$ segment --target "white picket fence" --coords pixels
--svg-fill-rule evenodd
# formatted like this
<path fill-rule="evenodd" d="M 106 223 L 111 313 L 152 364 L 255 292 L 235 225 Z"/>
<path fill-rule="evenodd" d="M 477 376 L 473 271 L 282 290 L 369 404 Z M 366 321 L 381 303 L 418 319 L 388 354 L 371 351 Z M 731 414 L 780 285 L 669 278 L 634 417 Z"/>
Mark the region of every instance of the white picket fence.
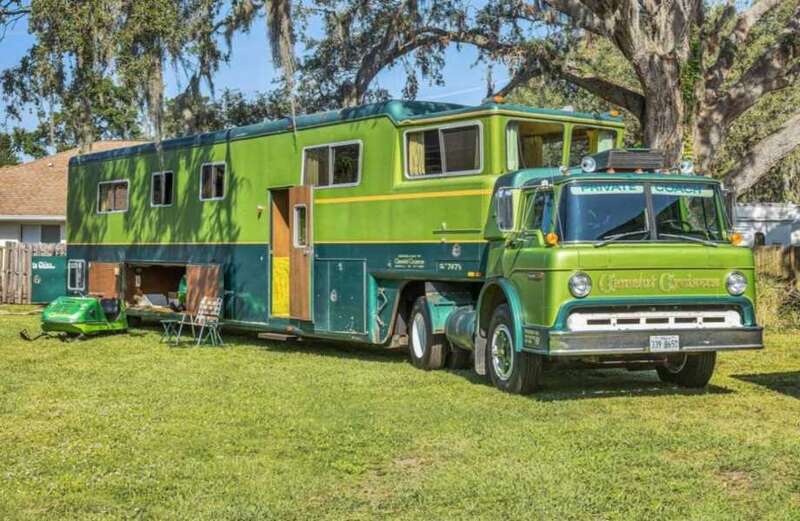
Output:
<path fill-rule="evenodd" d="M 0 243 L 0 304 L 29 304 L 31 300 L 31 261 L 33 256 L 44 255 L 66 255 L 66 244 L 29 244 L 10 242 L 4 244 Z"/>

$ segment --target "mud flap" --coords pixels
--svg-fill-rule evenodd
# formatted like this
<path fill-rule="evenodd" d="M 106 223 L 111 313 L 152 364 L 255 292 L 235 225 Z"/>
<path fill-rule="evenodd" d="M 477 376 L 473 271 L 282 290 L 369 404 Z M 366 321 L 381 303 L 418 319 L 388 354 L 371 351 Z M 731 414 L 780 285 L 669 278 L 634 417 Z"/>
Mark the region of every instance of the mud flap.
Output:
<path fill-rule="evenodd" d="M 485 364 L 486 356 L 485 354 L 487 341 L 478 331 L 475 336 L 474 366 L 475 372 L 479 375 L 486 375 L 486 368 Z"/>

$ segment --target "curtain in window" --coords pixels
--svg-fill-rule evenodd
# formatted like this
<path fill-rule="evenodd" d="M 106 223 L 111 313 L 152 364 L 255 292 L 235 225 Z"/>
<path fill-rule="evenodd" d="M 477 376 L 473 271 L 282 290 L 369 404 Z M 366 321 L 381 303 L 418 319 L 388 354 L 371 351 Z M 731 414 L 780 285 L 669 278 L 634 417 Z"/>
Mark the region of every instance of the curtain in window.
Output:
<path fill-rule="evenodd" d="M 508 171 L 515 171 L 519 169 L 519 124 L 516 122 L 510 122 L 507 127 L 506 136 L 506 147 L 507 167 Z"/>
<path fill-rule="evenodd" d="M 322 168 L 327 169 L 327 161 L 322 161 L 323 153 L 326 158 L 328 151 L 327 147 L 319 147 L 321 148 L 310 149 L 306 151 L 304 168 L 305 172 L 305 185 L 320 186 L 320 178 L 325 176 L 321 175 Z"/>
<path fill-rule="evenodd" d="M 523 136 L 522 158 L 525 168 L 531 168 L 542 167 L 544 162 L 543 153 L 543 148 L 544 142 L 542 136 L 530 136 Z"/>
<path fill-rule="evenodd" d="M 426 174 L 425 161 L 425 154 L 424 133 L 422 132 L 407 133 L 408 163 L 408 176 L 420 176 Z"/>
<path fill-rule="evenodd" d="M 127 210 L 127 199 L 128 187 L 127 183 L 120 183 L 115 185 L 114 210 Z"/>

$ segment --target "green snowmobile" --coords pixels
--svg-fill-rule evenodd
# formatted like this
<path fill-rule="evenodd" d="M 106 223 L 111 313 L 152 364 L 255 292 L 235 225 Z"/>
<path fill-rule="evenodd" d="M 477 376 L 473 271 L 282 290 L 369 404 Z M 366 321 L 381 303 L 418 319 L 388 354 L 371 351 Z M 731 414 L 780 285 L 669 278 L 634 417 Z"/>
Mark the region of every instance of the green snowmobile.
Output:
<path fill-rule="evenodd" d="M 26 329 L 19 332 L 23 339 L 31 341 L 52 334 L 60 334 L 64 339 L 75 338 L 82 338 L 99 334 L 125 332 L 128 326 L 124 303 L 121 299 L 112 298 L 84 297 L 75 297 L 61 296 L 51 303 L 42 311 L 42 332 L 33 338 Z"/>

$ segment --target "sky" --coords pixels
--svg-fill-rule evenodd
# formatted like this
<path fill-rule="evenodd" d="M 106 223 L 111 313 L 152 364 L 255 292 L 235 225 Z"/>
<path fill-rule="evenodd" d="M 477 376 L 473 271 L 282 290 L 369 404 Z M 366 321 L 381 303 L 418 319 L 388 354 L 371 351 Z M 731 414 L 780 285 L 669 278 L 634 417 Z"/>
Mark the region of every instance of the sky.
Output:
<path fill-rule="evenodd" d="M 225 88 L 236 89 L 247 95 L 272 88 L 280 73 L 272 66 L 265 33 L 265 25 L 262 21 L 255 24 L 249 33 L 236 35 L 232 43 L 233 52 L 230 62 L 221 66 L 215 77 L 215 92 L 222 92 Z M 472 47 L 457 48 L 453 45 L 447 51 L 444 75 L 446 82 L 445 86 L 432 86 L 422 81 L 417 99 L 433 100 L 467 104 L 478 104 L 485 95 L 487 69 L 486 64 L 475 65 L 477 51 Z M 27 32 L 27 25 L 24 21 L 17 24 L 0 43 L 0 71 L 15 66 L 33 43 L 33 39 Z M 373 86 L 387 89 L 393 97 L 401 98 L 406 74 L 401 66 L 382 71 Z M 7 130 L 17 126 L 32 128 L 38 123 L 35 115 L 28 114 L 21 123 L 7 118 L 4 109 L 0 106 L 0 130 Z M 185 87 L 186 82 L 170 68 L 165 76 L 167 97 L 174 96 Z M 493 72 L 495 85 L 502 86 L 508 79 L 508 72 L 496 65 Z"/>

